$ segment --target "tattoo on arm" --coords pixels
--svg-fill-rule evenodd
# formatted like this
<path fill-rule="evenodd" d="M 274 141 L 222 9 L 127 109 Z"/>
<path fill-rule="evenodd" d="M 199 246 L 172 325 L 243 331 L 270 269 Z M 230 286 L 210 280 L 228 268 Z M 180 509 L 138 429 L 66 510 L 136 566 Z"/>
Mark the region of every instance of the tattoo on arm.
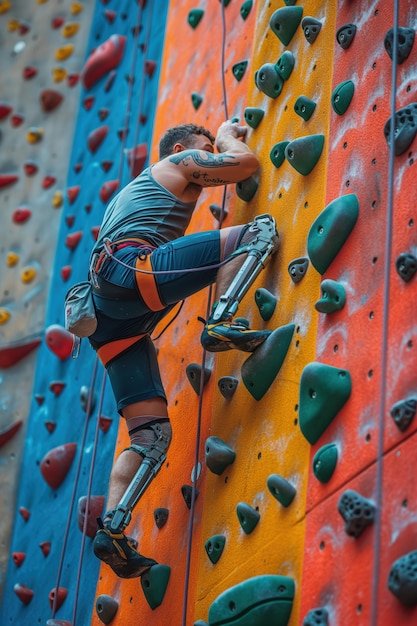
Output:
<path fill-rule="evenodd" d="M 213 154 L 209 152 L 204 152 L 196 150 L 189 150 L 175 154 L 168 158 L 169 160 L 177 165 L 181 163 L 186 166 L 188 166 L 191 160 L 199 167 L 208 168 L 214 168 L 230 166 L 239 166 L 241 162 L 237 161 L 232 155 Z"/>

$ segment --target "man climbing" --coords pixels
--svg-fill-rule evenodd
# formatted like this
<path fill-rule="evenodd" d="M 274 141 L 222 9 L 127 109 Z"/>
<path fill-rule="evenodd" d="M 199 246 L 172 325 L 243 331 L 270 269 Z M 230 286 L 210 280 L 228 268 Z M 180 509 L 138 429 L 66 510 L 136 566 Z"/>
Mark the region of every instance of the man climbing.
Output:
<path fill-rule="evenodd" d="M 204 127 L 188 124 L 174 127 L 165 134 L 160 143 L 160 160 L 146 169 L 123 189 L 108 205 L 91 258 L 90 270 L 98 327 L 89 340 L 107 370 L 120 415 L 126 420 L 131 446 L 118 457 L 111 472 L 106 514 L 100 522 L 93 546 L 95 555 L 110 566 L 119 577 L 128 578 L 140 576 L 157 562 L 138 553 L 135 542 L 123 533 L 130 520 L 133 508 L 163 462 L 171 440 L 171 429 L 167 408 L 167 401 L 160 375 L 155 350 L 150 335 L 163 317 L 179 302 L 188 296 L 216 282 L 216 296 L 220 302 L 254 245 L 268 255 L 276 251 L 278 240 L 274 219 L 267 214 L 249 224 L 185 235 L 202 188 L 239 182 L 251 176 L 259 166 L 258 158 L 244 142 L 247 128 L 227 120 L 220 125 L 215 138 Z M 216 303 L 201 335 L 201 343 L 206 350 L 215 352 L 233 349 L 251 352 L 269 336 L 269 330 L 252 330 L 240 322 L 234 322 L 223 302 L 224 311 L 216 316 Z"/>

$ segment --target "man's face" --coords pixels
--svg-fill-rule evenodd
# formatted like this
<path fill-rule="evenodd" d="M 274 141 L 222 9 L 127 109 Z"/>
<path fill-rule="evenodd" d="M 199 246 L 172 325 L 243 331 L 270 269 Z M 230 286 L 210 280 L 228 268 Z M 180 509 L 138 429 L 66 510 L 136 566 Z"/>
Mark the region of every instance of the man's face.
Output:
<path fill-rule="evenodd" d="M 195 149 L 202 150 L 213 153 L 214 149 L 211 142 L 205 135 L 201 134 L 194 134 L 190 142 L 191 145 L 188 147 Z"/>

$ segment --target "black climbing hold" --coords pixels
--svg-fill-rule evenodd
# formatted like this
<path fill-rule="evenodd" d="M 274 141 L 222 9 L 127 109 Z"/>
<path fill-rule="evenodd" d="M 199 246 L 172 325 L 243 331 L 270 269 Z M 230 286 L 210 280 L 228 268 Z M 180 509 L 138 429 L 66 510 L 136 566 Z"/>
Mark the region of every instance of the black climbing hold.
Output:
<path fill-rule="evenodd" d="M 371 501 L 365 498 L 360 494 L 352 490 L 347 490 L 342 494 L 338 504 L 338 510 L 345 522 L 345 530 L 348 535 L 357 538 L 362 534 L 366 527 L 373 524 L 375 516 L 375 506 Z"/>
<path fill-rule="evenodd" d="M 181 488 L 181 492 L 184 500 L 188 509 L 191 509 L 192 503 L 193 491 L 193 487 L 189 485 L 183 485 Z M 195 497 L 194 502 L 196 501 L 199 494 L 199 490 L 195 488 Z"/>
<path fill-rule="evenodd" d="M 169 510 L 166 508 L 158 508 L 154 510 L 154 518 L 156 526 L 160 529 L 165 525 L 168 519 L 169 514 Z"/>
<path fill-rule="evenodd" d="M 268 321 L 272 316 L 275 310 L 277 302 L 277 298 L 265 288 L 258 288 L 255 293 L 255 301 L 260 313 L 263 320 Z"/>
<path fill-rule="evenodd" d="M 223 220 L 227 217 L 228 213 L 227 209 L 215 204 L 211 204 L 209 207 L 210 211 L 217 221 Z"/>
<path fill-rule="evenodd" d="M 316 40 L 322 27 L 322 23 L 318 20 L 309 16 L 303 18 L 301 25 L 303 29 L 306 40 L 311 44 Z"/>
<path fill-rule="evenodd" d="M 281 93 L 284 82 L 281 76 L 278 72 L 277 65 L 272 63 L 265 63 L 260 69 L 255 72 L 255 83 L 258 89 L 264 93 L 269 97 L 275 99 Z"/>
<path fill-rule="evenodd" d="M 414 276 L 417 270 L 417 258 L 413 254 L 409 253 L 401 253 L 396 260 L 396 270 L 399 275 L 405 282 L 409 282 Z"/>
<path fill-rule="evenodd" d="M 292 52 L 286 49 L 277 62 L 276 66 L 279 74 L 284 81 L 288 80 L 293 70 L 295 63 L 295 58 Z"/>
<path fill-rule="evenodd" d="M 285 159 L 285 150 L 287 146 L 290 142 L 288 141 L 281 141 L 273 146 L 270 152 L 270 157 L 271 161 L 276 168 L 280 167 Z"/>
<path fill-rule="evenodd" d="M 246 0 L 242 5 L 240 9 L 240 13 L 242 18 L 246 20 L 249 15 L 253 5 L 253 0 Z"/>
<path fill-rule="evenodd" d="M 251 107 L 247 107 L 244 112 L 244 118 L 246 122 L 251 128 L 256 129 L 264 116 L 264 110 L 259 108 Z"/>
<path fill-rule="evenodd" d="M 323 608 L 316 608 L 311 610 L 310 610 L 304 619 L 302 626 L 329 626 L 328 615 L 328 611 Z"/>
<path fill-rule="evenodd" d="M 201 387 L 201 374 L 202 370 L 201 365 L 193 363 L 186 366 L 186 374 L 189 381 L 191 385 L 195 392 L 199 395 Z M 207 367 L 205 367 L 204 372 L 204 377 L 203 388 L 207 383 L 211 374 L 211 370 Z"/>
<path fill-rule="evenodd" d="M 291 614 L 295 590 L 294 581 L 289 577 L 277 575 L 261 575 L 244 581 L 224 591 L 214 600 L 209 609 L 208 619 L 210 626 L 287 626 Z"/>
<path fill-rule="evenodd" d="M 320 274 L 324 274 L 334 259 L 337 255 L 352 231 L 359 214 L 359 203 L 356 194 L 347 194 L 332 201 L 321 213 L 312 224 L 308 234 L 307 248 L 311 263 Z"/>
<path fill-rule="evenodd" d="M 192 93 L 191 98 L 192 103 L 195 109 L 198 110 L 203 100 L 202 96 L 197 93 Z"/>
<path fill-rule="evenodd" d="M 295 324 L 289 324 L 276 329 L 272 332 L 264 343 L 259 346 L 256 350 L 242 365 L 242 379 L 247 389 L 256 400 L 260 400 L 268 390 L 275 379 L 286 357 L 293 336 Z"/>
<path fill-rule="evenodd" d="M 400 65 L 408 58 L 412 49 L 415 37 L 415 31 L 411 28 L 399 27 L 397 34 L 397 63 Z M 393 60 L 394 36 L 394 29 L 392 28 L 388 30 L 388 31 L 384 39 L 384 47 L 391 60 Z"/>
<path fill-rule="evenodd" d="M 286 7 L 280 8 L 273 13 L 270 19 L 270 27 L 274 33 L 285 46 L 288 46 L 294 35 L 300 23 L 303 12 L 303 7 L 293 6 L 295 7 Z"/>
<path fill-rule="evenodd" d="M 348 399 L 351 393 L 351 378 L 348 371 L 313 361 L 305 367 L 302 373 L 300 381 L 299 404 L 299 424 L 302 433 L 310 444 L 314 444 L 326 430 Z"/>
<path fill-rule="evenodd" d="M 303 279 L 307 271 L 309 264 L 309 259 L 305 257 L 301 257 L 293 260 L 289 263 L 288 267 L 288 271 L 293 282 L 298 283 Z"/>
<path fill-rule="evenodd" d="M 226 7 L 230 4 L 231 0 L 219 0 L 222 5 L 223 3 L 224 7 Z"/>
<path fill-rule="evenodd" d="M 411 424 L 415 416 L 416 412 L 417 404 L 417 400 L 413 398 L 407 398 L 409 399 L 402 400 L 394 404 L 391 408 L 390 412 L 393 419 L 395 423 L 401 432 L 404 432 Z"/>
<path fill-rule="evenodd" d="M 239 522 L 242 528 L 246 534 L 250 534 L 255 528 L 260 520 L 260 516 L 259 512 L 250 505 L 241 501 L 236 507 L 236 511 Z"/>
<path fill-rule="evenodd" d="M 204 10 L 200 9 L 193 9 L 189 12 L 188 17 L 188 22 L 193 29 L 195 29 L 201 20 L 204 14 Z"/>
<path fill-rule="evenodd" d="M 294 109 L 295 113 L 301 117 L 306 121 L 308 121 L 313 113 L 316 107 L 316 103 L 312 100 L 306 96 L 302 95 L 296 101 L 294 105 Z"/>
<path fill-rule="evenodd" d="M 290 142 L 285 149 L 285 155 L 289 163 L 300 173 L 305 176 L 309 174 L 315 167 L 321 155 L 324 144 L 324 135 L 318 134 L 298 138 Z"/>
<path fill-rule="evenodd" d="M 270 492 L 284 507 L 288 507 L 292 502 L 296 494 L 296 490 L 294 486 L 281 476 L 276 474 L 273 474 L 268 477 L 267 482 L 267 486 Z"/>
<path fill-rule="evenodd" d="M 153 566 L 141 576 L 141 586 L 146 599 L 151 609 L 153 610 L 162 604 L 162 603 L 170 577 L 171 569 L 168 565 L 157 564 Z"/>
<path fill-rule="evenodd" d="M 96 598 L 96 611 L 97 615 L 101 622 L 107 625 L 111 623 L 116 614 L 119 607 L 119 603 L 112 597 L 106 594 L 102 594 Z"/>
<path fill-rule="evenodd" d="M 410 103 L 409 105 L 400 109 L 395 113 L 394 120 L 395 127 L 394 140 L 394 154 L 398 156 L 404 153 L 410 146 L 414 139 L 417 132 L 417 103 Z M 391 147 L 390 143 L 391 125 L 391 118 L 389 118 L 385 124 L 384 129 L 384 135 L 389 147 Z"/>
<path fill-rule="evenodd" d="M 236 186 L 236 193 L 239 198 L 247 202 L 249 202 L 255 195 L 258 188 L 258 183 L 254 177 L 250 177 L 246 179 L 237 183 Z"/>
<path fill-rule="evenodd" d="M 220 392 L 224 398 L 230 400 L 234 394 L 237 388 L 239 381 L 237 378 L 230 376 L 224 376 L 218 380 L 218 385 Z"/>
<path fill-rule="evenodd" d="M 236 455 L 233 449 L 228 446 L 222 439 L 214 436 L 211 436 L 207 438 L 205 445 L 205 458 L 206 464 L 210 471 L 220 476 L 227 467 L 234 462 Z"/>
<path fill-rule="evenodd" d="M 216 564 L 220 558 L 223 552 L 226 540 L 226 536 L 218 534 L 220 535 L 215 535 L 208 539 L 205 544 L 205 549 L 208 556 L 210 560 L 213 564 Z"/>
<path fill-rule="evenodd" d="M 357 28 L 355 24 L 348 23 L 350 24 L 346 24 L 339 28 L 336 34 L 336 38 L 339 44 L 343 49 L 347 49 L 351 44 L 354 38 Z"/>
<path fill-rule="evenodd" d="M 346 293 L 343 285 L 342 284 L 330 279 L 322 280 L 321 286 L 322 296 L 315 304 L 316 310 L 323 313 L 331 313 L 342 309 L 346 302 Z"/>
<path fill-rule="evenodd" d="M 325 445 L 318 450 L 314 456 L 312 466 L 315 477 L 322 483 L 327 483 L 333 475 L 338 459 L 338 451 L 335 444 L 331 443 Z"/>
<path fill-rule="evenodd" d="M 417 549 L 397 559 L 392 565 L 389 573 L 388 582 L 388 587 L 392 594 L 404 605 L 410 607 L 417 604 Z"/>
<path fill-rule="evenodd" d="M 352 100 L 354 93 L 354 83 L 350 80 L 346 80 L 338 85 L 334 90 L 332 94 L 331 101 L 332 107 L 335 112 L 339 115 L 343 115 L 347 110 Z"/>
<path fill-rule="evenodd" d="M 242 79 L 244 75 L 248 65 L 248 61 L 247 60 L 236 63 L 232 67 L 232 72 L 234 76 L 238 82 Z"/>

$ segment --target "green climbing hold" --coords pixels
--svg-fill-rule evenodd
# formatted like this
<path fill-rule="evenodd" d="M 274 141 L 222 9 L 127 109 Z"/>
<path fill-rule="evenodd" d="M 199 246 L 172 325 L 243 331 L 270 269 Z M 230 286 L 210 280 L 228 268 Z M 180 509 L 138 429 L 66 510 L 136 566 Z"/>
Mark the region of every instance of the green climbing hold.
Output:
<path fill-rule="evenodd" d="M 294 105 L 294 109 L 295 113 L 301 117 L 306 121 L 308 121 L 313 113 L 316 107 L 316 103 L 312 100 L 306 96 L 302 95 L 296 101 Z"/>
<path fill-rule="evenodd" d="M 333 475 L 338 459 L 338 452 L 336 444 L 331 443 L 325 445 L 318 450 L 314 456 L 312 466 L 315 477 L 322 483 L 327 483 Z"/>
<path fill-rule="evenodd" d="M 265 63 L 260 69 L 255 72 L 255 83 L 258 89 L 264 93 L 269 97 L 274 99 L 278 97 L 282 90 L 284 82 L 278 71 L 277 65 L 272 63 Z"/>
<path fill-rule="evenodd" d="M 276 474 L 273 474 L 268 477 L 267 481 L 267 485 L 270 492 L 284 507 L 288 507 L 292 502 L 296 494 L 296 490 L 294 486 L 281 476 Z"/>
<path fill-rule="evenodd" d="M 291 6 L 295 5 L 297 0 L 284 0 L 284 2 L 287 6 Z"/>
<path fill-rule="evenodd" d="M 258 183 L 254 177 L 250 177 L 246 179 L 237 183 L 236 186 L 236 193 L 239 198 L 247 202 L 249 202 L 255 195 L 258 188 Z"/>
<path fill-rule="evenodd" d="M 288 80 L 293 70 L 295 63 L 295 57 L 291 51 L 287 50 L 281 56 L 278 61 L 276 65 L 278 73 L 284 81 Z"/>
<path fill-rule="evenodd" d="M 258 523 L 260 519 L 260 515 L 258 511 L 248 504 L 243 502 L 239 502 L 236 508 L 236 511 L 239 522 L 242 528 L 246 534 L 250 534 L 254 530 Z"/>
<path fill-rule="evenodd" d="M 201 20 L 204 14 L 204 10 L 200 9 L 193 9 L 189 12 L 188 17 L 188 22 L 193 29 L 195 29 Z"/>
<path fill-rule="evenodd" d="M 205 549 L 208 556 L 210 560 L 213 564 L 216 564 L 220 558 L 223 552 L 225 546 L 226 538 L 224 535 L 214 535 L 206 541 L 205 545 Z"/>
<path fill-rule="evenodd" d="M 299 404 L 299 424 L 302 433 L 310 444 L 314 444 L 325 431 L 349 398 L 351 393 L 351 377 L 348 371 L 313 361 L 304 368 L 300 381 Z"/>
<path fill-rule="evenodd" d="M 276 168 L 279 168 L 285 160 L 285 150 L 287 146 L 290 142 L 288 141 L 281 141 L 273 146 L 270 152 L 270 157 L 271 161 Z"/>
<path fill-rule="evenodd" d="M 227 445 L 222 439 L 214 436 L 211 436 L 207 438 L 205 445 L 205 458 L 206 464 L 210 471 L 220 476 L 226 468 L 233 463 L 236 457 L 234 450 Z"/>
<path fill-rule="evenodd" d="M 195 109 L 198 110 L 203 100 L 202 96 L 196 93 L 192 93 L 191 97 L 192 103 Z"/>
<path fill-rule="evenodd" d="M 201 376 L 202 370 L 201 365 L 193 363 L 186 366 L 186 374 L 189 381 L 191 385 L 195 392 L 199 395 L 201 387 Z M 207 383 L 211 375 L 211 371 L 207 366 L 204 371 L 204 375 L 203 388 Z"/>
<path fill-rule="evenodd" d="M 322 280 L 321 286 L 322 296 L 315 304 L 316 310 L 323 313 L 331 313 L 342 309 L 346 302 L 346 293 L 343 285 L 331 279 Z"/>
<path fill-rule="evenodd" d="M 260 313 L 263 320 L 268 321 L 272 316 L 275 310 L 277 302 L 277 298 L 266 289 L 264 288 L 258 288 L 255 293 L 255 301 Z"/>
<path fill-rule="evenodd" d="M 347 80 L 338 85 L 334 90 L 332 94 L 331 101 L 332 106 L 334 111 L 339 115 L 343 115 L 347 110 L 352 100 L 354 93 L 354 89 L 355 89 L 353 81 Z"/>
<path fill-rule="evenodd" d="M 243 20 L 246 20 L 250 13 L 253 5 L 253 0 L 246 0 L 242 5 L 240 9 L 240 13 Z"/>
<path fill-rule="evenodd" d="M 256 129 L 264 116 L 264 112 L 262 109 L 253 107 L 247 107 L 244 112 L 244 118 L 246 122 L 251 128 Z"/>
<path fill-rule="evenodd" d="M 270 19 L 270 27 L 279 40 L 286 46 L 290 43 L 301 21 L 303 12 L 303 7 L 297 7 L 286 7 L 280 8 L 273 13 Z"/>
<path fill-rule="evenodd" d="M 276 329 L 272 332 L 264 343 L 260 345 L 242 365 L 242 379 L 247 389 L 256 400 L 260 400 L 268 390 L 275 379 L 285 359 L 294 333 L 295 324 L 289 324 Z"/>
<path fill-rule="evenodd" d="M 160 606 L 163 600 L 170 577 L 171 569 L 168 565 L 157 564 L 153 566 L 141 576 L 141 586 L 146 599 L 149 605 L 152 610 Z"/>
<path fill-rule="evenodd" d="M 247 68 L 248 64 L 247 60 L 236 63 L 232 67 L 232 72 L 237 81 L 240 81 L 243 77 Z"/>
<path fill-rule="evenodd" d="M 356 194 L 346 194 L 332 201 L 321 213 L 313 223 L 308 233 L 307 248 L 311 263 L 320 274 L 324 274 L 340 250 L 350 234 L 357 220 L 359 213 L 359 202 Z"/>
<path fill-rule="evenodd" d="M 294 581 L 289 577 L 271 574 L 257 576 L 246 580 L 222 592 L 213 602 L 210 607 L 208 616 L 209 626 L 287 626 L 291 614 L 295 591 Z"/>
<path fill-rule="evenodd" d="M 324 144 L 324 135 L 318 134 L 298 138 L 290 142 L 285 149 L 285 155 L 289 163 L 300 173 L 305 176 L 309 174 L 313 170 L 321 156 Z"/>

